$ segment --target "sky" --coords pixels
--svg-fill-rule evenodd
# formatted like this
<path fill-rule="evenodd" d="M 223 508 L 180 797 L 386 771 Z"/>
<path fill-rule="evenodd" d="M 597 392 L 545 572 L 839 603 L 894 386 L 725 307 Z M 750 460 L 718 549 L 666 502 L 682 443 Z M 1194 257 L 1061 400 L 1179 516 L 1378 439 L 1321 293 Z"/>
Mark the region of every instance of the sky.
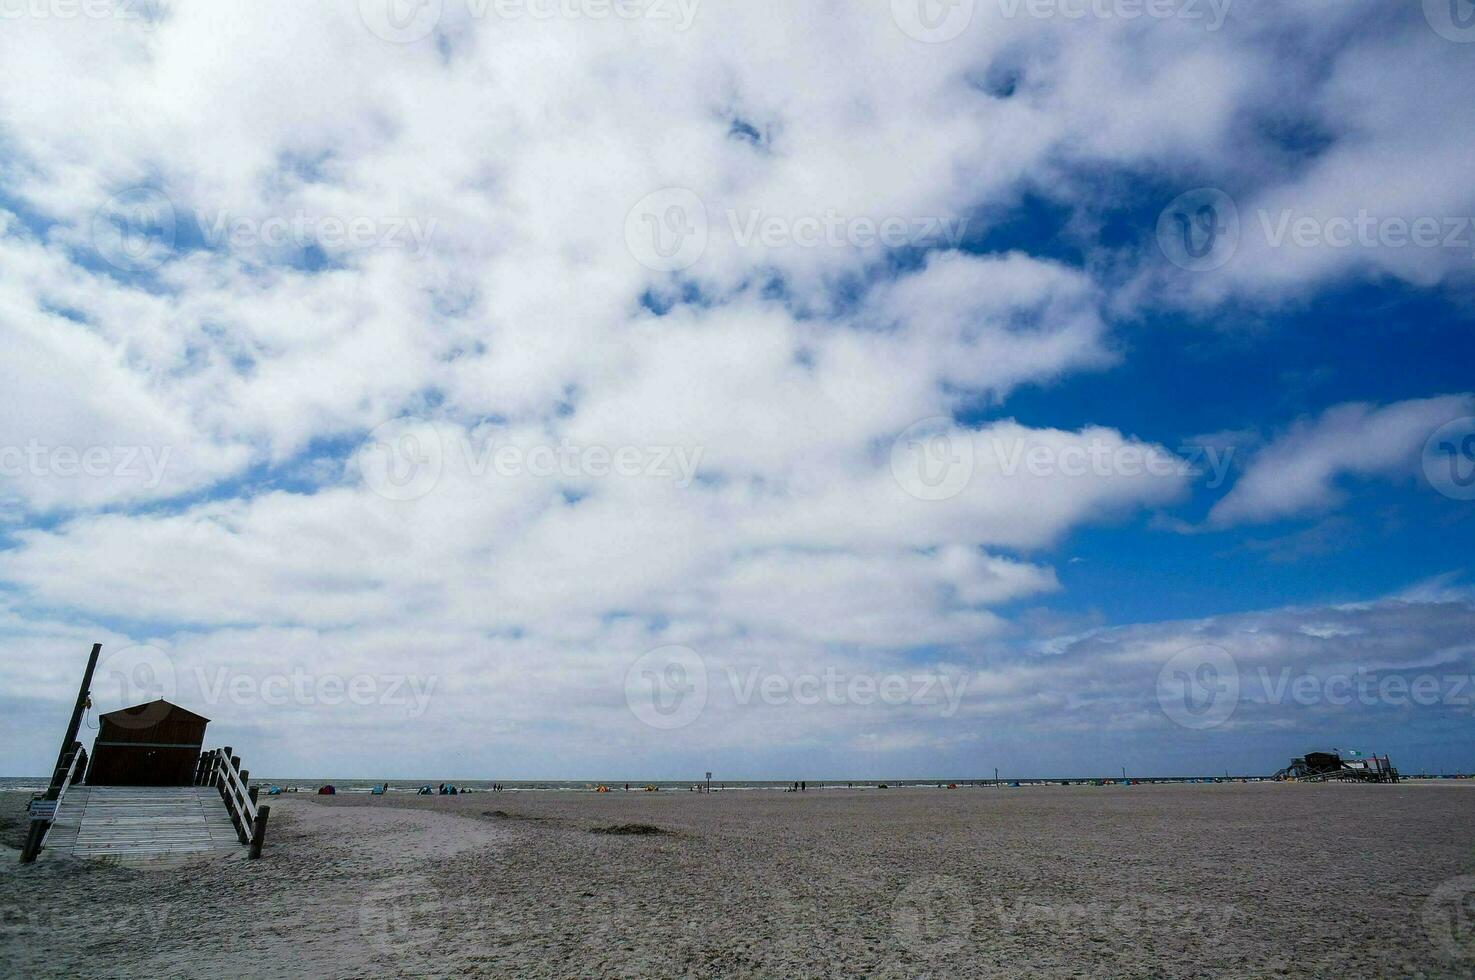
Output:
<path fill-rule="evenodd" d="M 1475 339 L 1475 101 L 1475 6 L 1468 0 L 810 0 L 340 0 L 329 4 L 15 0 L 0 18 L 0 774 L 43 774 L 53 761 L 91 643 L 103 643 L 84 742 L 102 712 L 164 696 L 210 718 L 209 744 L 231 744 L 255 773 L 429 779 L 860 778 L 1268 773 L 1318 747 L 1389 754 L 1404 770 L 1475 770 Z"/>

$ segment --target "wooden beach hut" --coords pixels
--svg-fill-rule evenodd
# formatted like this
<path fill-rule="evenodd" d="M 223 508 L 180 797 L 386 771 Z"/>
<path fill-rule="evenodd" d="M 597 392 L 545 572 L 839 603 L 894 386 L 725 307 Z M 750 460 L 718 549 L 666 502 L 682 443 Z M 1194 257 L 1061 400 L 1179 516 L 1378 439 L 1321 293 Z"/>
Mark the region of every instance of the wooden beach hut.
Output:
<path fill-rule="evenodd" d="M 164 700 L 117 710 L 100 716 L 100 725 L 85 783 L 92 786 L 190 786 L 194 784 L 209 719 Z"/>

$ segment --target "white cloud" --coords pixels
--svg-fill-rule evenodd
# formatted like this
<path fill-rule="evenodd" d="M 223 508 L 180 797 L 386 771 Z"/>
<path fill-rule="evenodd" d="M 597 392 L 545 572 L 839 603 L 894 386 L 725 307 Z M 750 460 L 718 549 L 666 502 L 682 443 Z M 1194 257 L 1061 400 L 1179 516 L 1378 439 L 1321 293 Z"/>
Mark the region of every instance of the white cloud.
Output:
<path fill-rule="evenodd" d="M 1382 407 L 1353 403 L 1335 406 L 1313 420 L 1303 420 L 1254 456 L 1243 475 L 1210 512 L 1210 522 L 1219 525 L 1268 520 L 1331 508 L 1344 498 L 1336 483 L 1343 476 L 1374 477 L 1406 477 L 1417 471 L 1420 450 L 1441 425 L 1475 412 L 1475 396 L 1462 394 L 1401 402 Z"/>

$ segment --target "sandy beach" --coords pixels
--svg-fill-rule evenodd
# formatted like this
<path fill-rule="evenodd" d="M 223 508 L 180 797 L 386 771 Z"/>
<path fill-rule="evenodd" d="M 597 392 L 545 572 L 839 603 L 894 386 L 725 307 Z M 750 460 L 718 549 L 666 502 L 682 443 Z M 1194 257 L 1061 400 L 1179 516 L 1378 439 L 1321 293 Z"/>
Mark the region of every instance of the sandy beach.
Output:
<path fill-rule="evenodd" d="M 9 976 L 236 976 L 247 961 L 258 976 L 1004 976 L 1468 976 L 1475 963 L 1469 914 L 1451 911 L 1474 887 L 1475 795 L 1469 784 L 1377 786 L 1261 785 L 1161 787 L 682 793 L 485 793 L 453 797 L 285 796 L 273 800 L 272 836 L 264 861 L 182 861 L 130 866 L 52 858 L 21 868 L 9 851 L 0 862 L 0 971 Z M 666 833 L 597 833 L 629 825 L 659 828 Z M 13 793 L 2 805 L 13 816 L 23 798 Z"/>

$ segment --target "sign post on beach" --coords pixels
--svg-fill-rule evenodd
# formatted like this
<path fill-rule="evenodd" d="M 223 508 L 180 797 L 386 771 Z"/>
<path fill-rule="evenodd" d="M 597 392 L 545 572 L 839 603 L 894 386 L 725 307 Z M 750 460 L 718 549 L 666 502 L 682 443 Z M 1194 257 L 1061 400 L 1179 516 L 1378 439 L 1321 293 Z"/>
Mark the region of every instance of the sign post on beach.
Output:
<path fill-rule="evenodd" d="M 711 792 L 711 785 L 712 775 L 713 775 L 711 771 L 707 771 L 705 775 L 706 775 L 706 792 L 709 793 Z"/>

